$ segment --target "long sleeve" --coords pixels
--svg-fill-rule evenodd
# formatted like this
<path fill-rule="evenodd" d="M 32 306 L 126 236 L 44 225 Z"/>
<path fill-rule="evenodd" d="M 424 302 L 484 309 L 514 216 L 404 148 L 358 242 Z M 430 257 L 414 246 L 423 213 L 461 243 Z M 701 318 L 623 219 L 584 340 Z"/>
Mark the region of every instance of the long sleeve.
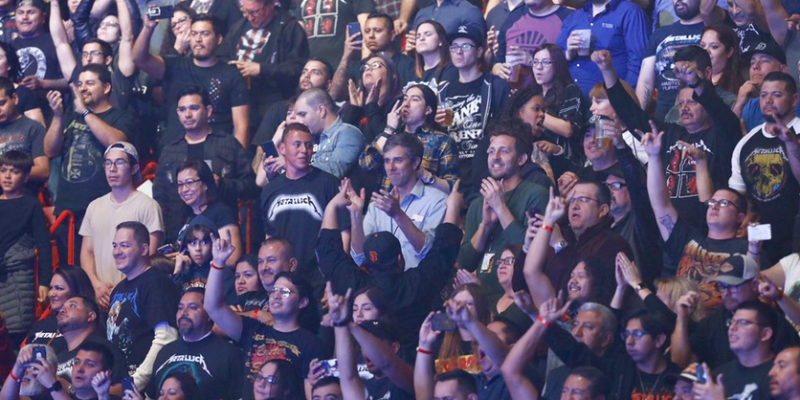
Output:
<path fill-rule="evenodd" d="M 276 82 L 292 82 L 293 86 L 298 79 L 305 64 L 309 57 L 309 46 L 306 34 L 302 27 L 292 19 L 287 19 L 281 22 L 282 26 L 282 31 L 281 40 L 277 45 L 281 47 L 277 52 L 279 61 L 269 58 L 261 63 L 261 70 L 260 77 L 264 79 L 272 80 Z"/>
<path fill-rule="evenodd" d="M 165 322 L 156 326 L 154 330 L 154 338 L 150 348 L 145 358 L 137 368 L 132 377 L 138 390 L 143 391 L 147 385 L 152 376 L 154 363 L 159 352 L 165 345 L 178 339 L 178 333 L 176 329 Z"/>
<path fill-rule="evenodd" d="M 709 81 L 704 81 L 705 88 L 700 96 L 694 94 L 693 98 L 699 102 L 712 119 L 715 132 L 721 136 L 720 140 L 732 149 L 742 138 L 742 132 L 739 119 L 729 106 L 719 97 Z"/>
<path fill-rule="evenodd" d="M 331 281 L 334 293 L 344 294 L 348 288 L 356 289 L 358 282 L 357 271 L 358 267 L 349 255 L 345 253 L 342 247 L 341 233 L 337 230 L 323 229 L 320 233 L 318 240 L 317 240 L 316 253 L 318 261 L 318 267 L 325 280 Z"/>
<path fill-rule="evenodd" d="M 460 268 L 464 269 L 470 272 L 474 272 L 480 264 L 483 252 L 478 252 L 473 246 L 471 241 L 478 228 L 480 221 L 483 198 L 479 198 L 472 202 L 468 210 L 466 220 L 465 227 L 464 240 L 459 252 L 458 257 Z"/>
<path fill-rule="evenodd" d="M 586 345 L 576 341 L 572 335 L 559 326 L 554 326 L 549 329 L 545 335 L 544 340 L 547 345 L 558 357 L 564 364 L 570 368 L 576 368 L 580 366 L 591 366 L 600 368 L 600 358 L 589 350 Z"/>
<path fill-rule="evenodd" d="M 415 274 L 419 276 L 419 292 L 429 293 L 439 293 L 444 286 L 451 280 L 453 269 L 456 259 L 459 254 L 459 243 L 461 243 L 463 237 L 460 229 L 454 225 L 449 223 L 440 224 L 436 229 L 435 238 L 425 258 L 419 263 L 418 267 L 405 272 L 404 275 L 413 275 Z"/>
<path fill-rule="evenodd" d="M 386 107 L 379 106 L 377 102 L 365 104 L 364 109 L 365 116 L 367 119 L 367 123 L 361 127 L 362 133 L 366 141 L 373 141 L 384 129 L 386 127 L 387 115 L 389 111 L 385 110 Z M 396 98 L 387 104 L 390 107 L 394 105 Z"/>
<path fill-rule="evenodd" d="M 340 125 L 337 132 L 332 132 L 325 143 L 320 143 L 320 150 L 314 155 L 313 160 L 314 166 L 335 176 L 339 179 L 345 177 L 358 162 L 360 154 L 364 151 L 365 145 L 365 141 L 363 135 L 355 127 L 344 125 Z"/>
<path fill-rule="evenodd" d="M 241 146 L 236 142 L 231 146 L 234 150 L 235 154 L 233 156 L 235 165 L 230 166 L 236 169 L 221 179 L 220 191 L 223 197 L 235 197 L 238 199 L 255 199 L 259 193 L 259 188 L 255 183 L 255 174 L 250 165 L 251 158 Z"/>
<path fill-rule="evenodd" d="M 75 12 L 70 17 L 73 23 L 74 35 L 73 47 L 77 50 L 79 56 L 80 52 L 84 44 L 93 37 L 91 22 L 91 11 L 95 1 L 93 0 L 82 0 L 78 5 Z"/>
<path fill-rule="evenodd" d="M 636 87 L 641 66 L 648 42 L 650 31 L 646 15 L 642 9 L 637 6 L 633 6 L 623 19 L 623 29 L 625 42 L 625 46 L 627 51 L 627 72 L 624 80 L 633 87 Z"/>
<path fill-rule="evenodd" d="M 649 120 L 651 119 L 648 114 L 639 107 L 634 100 L 624 89 L 618 80 L 611 88 L 606 87 L 608 97 L 611 104 L 617 114 L 631 132 L 633 132 L 638 129 L 645 133 L 650 131 Z M 662 129 L 660 123 L 656 120 L 656 124 Z"/>

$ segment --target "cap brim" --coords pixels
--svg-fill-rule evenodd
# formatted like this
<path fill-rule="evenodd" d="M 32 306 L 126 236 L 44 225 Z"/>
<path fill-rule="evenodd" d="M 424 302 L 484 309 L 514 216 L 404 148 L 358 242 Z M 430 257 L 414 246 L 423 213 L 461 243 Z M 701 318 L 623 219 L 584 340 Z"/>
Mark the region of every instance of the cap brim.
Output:
<path fill-rule="evenodd" d="M 723 283 L 729 285 L 737 286 L 749 280 L 732 276 L 725 275 L 721 275 L 709 280 L 712 282 L 718 282 Z"/>

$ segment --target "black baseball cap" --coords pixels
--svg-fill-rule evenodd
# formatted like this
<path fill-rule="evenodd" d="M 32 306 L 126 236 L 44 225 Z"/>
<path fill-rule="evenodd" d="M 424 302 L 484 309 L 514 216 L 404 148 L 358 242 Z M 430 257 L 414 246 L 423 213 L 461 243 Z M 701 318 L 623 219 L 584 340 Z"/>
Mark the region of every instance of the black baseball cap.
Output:
<path fill-rule="evenodd" d="M 364 243 L 363 248 L 365 259 L 364 266 L 371 268 L 384 268 L 391 267 L 397 264 L 398 257 L 401 253 L 401 248 L 399 240 L 390 233 L 385 231 L 369 234 Z"/>
<path fill-rule="evenodd" d="M 786 65 L 787 61 L 786 54 L 782 47 L 775 43 L 770 36 L 767 40 L 762 41 L 752 46 L 748 51 L 743 54 L 744 59 L 749 61 L 755 53 L 761 53 L 776 59 L 782 64 Z"/>
<path fill-rule="evenodd" d="M 460 25 L 455 32 L 452 33 L 447 36 L 448 41 L 452 44 L 453 40 L 460 38 L 464 38 L 472 40 L 476 46 L 480 47 L 484 47 L 484 39 L 483 34 L 478 28 L 471 25 Z"/>

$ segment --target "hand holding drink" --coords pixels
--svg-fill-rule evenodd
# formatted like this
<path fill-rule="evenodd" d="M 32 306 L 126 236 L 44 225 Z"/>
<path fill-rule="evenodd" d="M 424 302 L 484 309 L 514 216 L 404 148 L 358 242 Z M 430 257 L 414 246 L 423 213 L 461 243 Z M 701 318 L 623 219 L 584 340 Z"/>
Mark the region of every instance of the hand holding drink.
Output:
<path fill-rule="evenodd" d="M 445 114 L 445 118 L 443 124 L 444 127 L 448 127 L 452 125 L 454 116 L 453 111 L 453 105 L 451 101 L 447 100 L 443 100 L 439 106 L 444 110 Z"/>

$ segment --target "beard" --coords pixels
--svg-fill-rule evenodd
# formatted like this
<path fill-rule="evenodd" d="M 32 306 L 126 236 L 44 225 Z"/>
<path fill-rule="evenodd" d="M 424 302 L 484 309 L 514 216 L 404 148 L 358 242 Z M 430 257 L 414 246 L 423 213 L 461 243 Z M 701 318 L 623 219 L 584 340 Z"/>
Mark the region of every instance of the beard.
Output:
<path fill-rule="evenodd" d="M 33 377 L 29 382 L 25 382 L 21 383 L 20 388 L 19 395 L 24 396 L 31 397 L 35 397 L 41 395 L 45 390 L 44 386 Z"/>
<path fill-rule="evenodd" d="M 782 121 L 788 116 L 788 112 L 783 113 L 779 113 L 777 112 L 773 114 L 763 114 L 763 117 L 766 122 L 770 123 L 774 123 L 779 120 Z"/>
<path fill-rule="evenodd" d="M 678 17 L 682 19 L 687 20 L 694 18 L 700 14 L 700 1 L 693 2 L 681 1 L 686 7 L 680 12 L 676 7 L 675 12 Z"/>

